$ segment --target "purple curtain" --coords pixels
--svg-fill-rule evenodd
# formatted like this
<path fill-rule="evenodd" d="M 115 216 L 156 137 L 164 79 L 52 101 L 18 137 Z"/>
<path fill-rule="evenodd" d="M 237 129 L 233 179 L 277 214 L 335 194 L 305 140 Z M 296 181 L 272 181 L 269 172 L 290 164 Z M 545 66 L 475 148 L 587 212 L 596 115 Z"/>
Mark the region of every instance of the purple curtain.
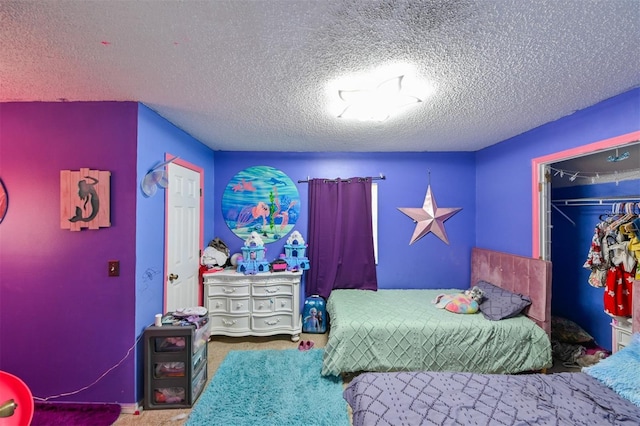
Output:
<path fill-rule="evenodd" d="M 333 289 L 352 289 L 377 290 L 377 280 L 373 241 L 371 199 L 371 178 L 355 178 L 346 179 L 309 179 L 309 231 L 308 239 L 310 268 L 308 272 L 305 289 L 306 297 L 317 294 L 327 299 Z"/>

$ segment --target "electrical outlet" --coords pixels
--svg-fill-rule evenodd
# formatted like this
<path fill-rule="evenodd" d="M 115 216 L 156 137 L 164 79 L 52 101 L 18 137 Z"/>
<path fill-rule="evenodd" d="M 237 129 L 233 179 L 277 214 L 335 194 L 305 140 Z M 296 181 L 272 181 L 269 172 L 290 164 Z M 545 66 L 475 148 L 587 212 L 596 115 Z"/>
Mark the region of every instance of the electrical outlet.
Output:
<path fill-rule="evenodd" d="M 110 260 L 112 261 L 108 261 L 108 276 L 111 277 L 117 277 L 119 276 L 120 268 L 119 261 L 115 260 Z"/>

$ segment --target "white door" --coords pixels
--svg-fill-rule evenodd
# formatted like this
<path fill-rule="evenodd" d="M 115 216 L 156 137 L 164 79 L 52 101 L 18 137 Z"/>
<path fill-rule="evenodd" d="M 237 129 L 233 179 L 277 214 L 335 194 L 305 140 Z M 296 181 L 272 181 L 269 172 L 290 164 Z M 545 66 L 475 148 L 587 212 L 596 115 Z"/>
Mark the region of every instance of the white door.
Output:
<path fill-rule="evenodd" d="M 174 311 L 179 308 L 197 306 L 199 302 L 199 271 L 200 207 L 201 199 L 200 176 L 198 172 L 171 162 L 168 166 L 167 209 L 167 227 L 166 231 L 167 251 L 167 264 L 165 279 L 165 312 Z"/>

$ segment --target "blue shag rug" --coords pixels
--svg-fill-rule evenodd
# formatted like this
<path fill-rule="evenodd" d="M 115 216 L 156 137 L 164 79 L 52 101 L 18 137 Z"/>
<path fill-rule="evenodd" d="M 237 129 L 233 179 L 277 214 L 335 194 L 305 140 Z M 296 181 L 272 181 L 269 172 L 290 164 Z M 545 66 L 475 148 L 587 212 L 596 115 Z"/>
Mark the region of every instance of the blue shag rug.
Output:
<path fill-rule="evenodd" d="M 259 425 L 265 426 L 306 425 L 350 426 L 346 402 L 343 398 L 343 383 L 340 377 L 331 376 L 321 377 L 323 349 L 313 349 L 306 351 L 292 350 L 256 350 L 230 351 L 223 361 L 212 380 L 197 401 L 187 421 L 185 426 L 203 426 L 222 425 L 226 426 Z"/>

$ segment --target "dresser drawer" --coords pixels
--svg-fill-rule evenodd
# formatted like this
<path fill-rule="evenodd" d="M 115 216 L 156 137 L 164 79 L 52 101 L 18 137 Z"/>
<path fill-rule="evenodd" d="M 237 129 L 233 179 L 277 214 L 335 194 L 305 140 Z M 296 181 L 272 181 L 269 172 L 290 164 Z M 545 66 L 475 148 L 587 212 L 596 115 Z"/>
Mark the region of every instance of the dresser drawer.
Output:
<path fill-rule="evenodd" d="M 258 332 L 263 331 L 271 330 L 281 328 L 291 328 L 293 325 L 293 316 L 290 314 L 277 314 L 275 315 L 266 316 L 254 315 L 252 317 L 252 329 Z"/>
<path fill-rule="evenodd" d="M 631 341 L 632 336 L 630 332 L 626 330 L 618 329 L 615 330 L 617 336 L 616 337 L 619 348 L 626 347 Z"/>
<path fill-rule="evenodd" d="M 290 297 L 276 297 L 275 300 L 275 311 L 278 312 L 293 312 L 293 299 Z"/>
<path fill-rule="evenodd" d="M 207 285 L 208 289 L 207 295 L 210 297 L 223 296 L 227 297 L 248 296 L 250 295 L 250 284 L 241 284 L 237 285 L 227 284 L 211 284 Z"/>
<path fill-rule="evenodd" d="M 272 297 L 264 298 L 254 297 L 252 300 L 252 313 L 262 314 L 281 312 L 293 312 L 293 306 L 294 304 L 292 296 L 276 296 Z"/>
<path fill-rule="evenodd" d="M 253 285 L 253 296 L 258 297 L 270 296 L 285 295 L 293 295 L 293 284 L 289 283 L 279 283 L 281 284 L 267 285 L 266 286 L 260 285 Z"/>
<path fill-rule="evenodd" d="M 237 316 L 225 315 L 210 315 L 210 321 L 212 329 L 212 333 L 222 330 L 229 332 L 247 332 L 251 330 L 251 319 L 250 315 Z"/>
<path fill-rule="evenodd" d="M 210 314 L 219 313 L 229 313 L 228 306 L 228 302 L 227 298 L 216 297 L 214 298 L 209 298 L 207 302 L 207 309 Z"/>
<path fill-rule="evenodd" d="M 252 313 L 263 314 L 273 313 L 275 310 L 275 297 L 266 297 L 258 298 L 254 297 L 252 300 Z"/>
<path fill-rule="evenodd" d="M 236 297 L 228 299 L 228 304 L 229 304 L 228 308 L 230 313 L 237 314 L 249 314 L 251 311 L 251 301 L 249 297 L 241 298 L 234 298 Z"/>
<path fill-rule="evenodd" d="M 216 273 L 212 274 L 208 273 L 203 274 L 203 283 L 206 285 L 219 285 L 223 284 L 240 285 L 249 285 L 251 282 L 251 276 L 235 273 L 235 271 L 225 271 L 221 273 Z"/>
<path fill-rule="evenodd" d="M 631 342 L 632 336 L 632 324 L 630 319 L 621 317 L 614 317 L 611 324 L 612 328 L 612 352 L 616 352 L 621 349 L 625 347 Z"/>
<path fill-rule="evenodd" d="M 248 296 L 241 298 L 227 298 L 217 297 L 209 298 L 207 304 L 207 308 L 210 314 L 218 313 L 225 314 L 223 313 L 238 314 L 250 313 L 250 299 Z"/>

